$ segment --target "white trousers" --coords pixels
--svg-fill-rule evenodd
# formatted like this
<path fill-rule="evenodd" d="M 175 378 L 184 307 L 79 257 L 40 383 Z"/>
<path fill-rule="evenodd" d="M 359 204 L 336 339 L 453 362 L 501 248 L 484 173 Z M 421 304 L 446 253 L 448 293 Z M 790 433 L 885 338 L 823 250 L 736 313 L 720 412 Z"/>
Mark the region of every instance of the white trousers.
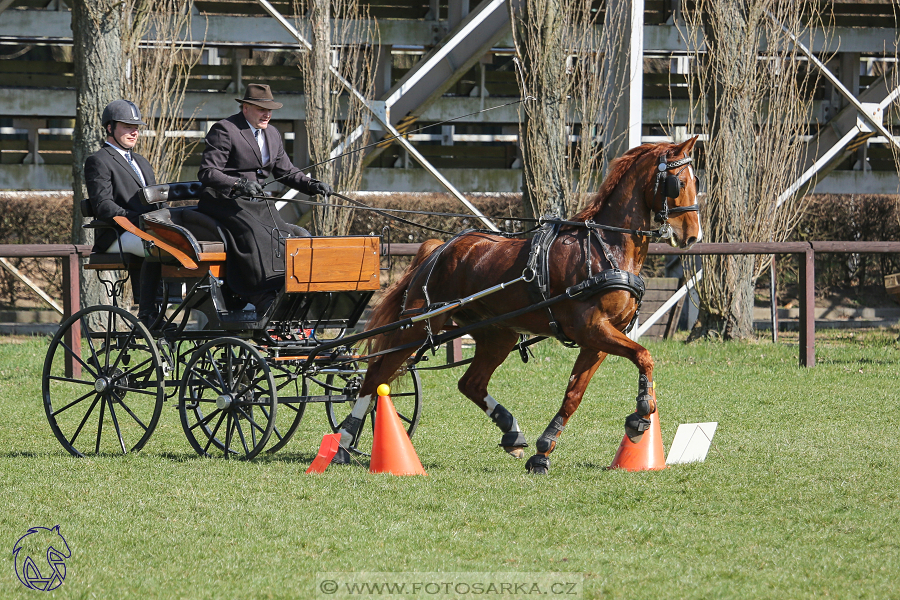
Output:
<path fill-rule="evenodd" d="M 119 243 L 121 240 L 122 250 L 123 252 L 135 255 L 141 257 L 145 256 L 143 241 L 142 239 L 132 233 L 128 232 L 122 232 L 119 239 L 113 241 L 113 242 L 105 252 L 114 254 L 119 252 Z"/>

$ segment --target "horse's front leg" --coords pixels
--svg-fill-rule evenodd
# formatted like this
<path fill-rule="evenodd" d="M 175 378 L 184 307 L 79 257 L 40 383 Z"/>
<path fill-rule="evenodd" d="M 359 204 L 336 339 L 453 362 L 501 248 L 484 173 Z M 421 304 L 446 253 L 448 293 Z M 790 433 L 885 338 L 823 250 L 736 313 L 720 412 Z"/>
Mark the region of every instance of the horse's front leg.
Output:
<path fill-rule="evenodd" d="M 657 404 L 653 380 L 654 361 L 649 351 L 629 338 L 626 334 L 613 328 L 607 328 L 603 337 L 598 341 L 598 345 L 608 353 L 627 358 L 636 365 L 639 371 L 638 392 L 635 412 L 627 416 L 625 422 L 625 433 L 634 444 L 639 442 L 644 432 L 650 425 L 650 415 L 657 411 Z"/>
<path fill-rule="evenodd" d="M 477 344 L 473 361 L 458 383 L 458 390 L 479 407 L 490 418 L 503 434 L 499 445 L 509 454 L 515 458 L 524 458 L 524 448 L 528 446 L 525 436 L 513 414 L 494 399 L 487 391 L 488 384 L 493 373 L 505 360 L 518 340 L 518 334 L 510 330 L 502 329 L 490 329 L 485 331 L 477 330 L 471 335 Z"/>
<path fill-rule="evenodd" d="M 531 473 L 538 474 L 547 474 L 550 466 L 549 455 L 555 448 L 559 437 L 571 417 L 578 408 L 588 385 L 595 372 L 608 354 L 589 349 L 582 348 L 573 368 L 561 408 L 548 426 L 538 439 L 536 445 L 536 453 L 526 463 L 526 470 Z"/>

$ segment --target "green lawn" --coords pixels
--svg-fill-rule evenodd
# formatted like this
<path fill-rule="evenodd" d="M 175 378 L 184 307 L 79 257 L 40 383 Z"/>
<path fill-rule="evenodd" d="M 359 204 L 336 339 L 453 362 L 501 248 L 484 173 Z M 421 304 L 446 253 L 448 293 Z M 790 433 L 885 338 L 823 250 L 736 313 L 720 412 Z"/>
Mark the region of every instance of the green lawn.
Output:
<path fill-rule="evenodd" d="M 0 340 L 0 476 L 3 492 L 0 545 L 7 548 L 0 598 L 35 597 L 16 580 L 10 549 L 30 526 L 59 527 L 72 549 L 65 581 L 54 598 L 329 598 L 317 592 L 316 572 L 565 572 L 583 583 L 583 598 L 900 598 L 900 425 L 895 406 L 900 351 L 895 330 L 818 339 L 816 368 L 798 368 L 796 345 L 653 343 L 663 439 L 668 449 L 678 423 L 714 421 L 720 423 L 707 462 L 640 474 L 606 470 L 621 439 L 623 418 L 633 410 L 638 375 L 630 362 L 612 357 L 601 367 L 553 455 L 550 476 L 533 477 L 498 448 L 499 432 L 482 413 L 455 391 L 459 369 L 424 373 L 425 411 L 413 442 L 429 477 L 372 476 L 364 467 L 332 468 L 318 477 L 304 474 L 327 427 L 322 407 L 311 406 L 299 433 L 281 453 L 249 463 L 198 459 L 185 441 L 173 402 L 165 407 L 158 431 L 140 454 L 77 460 L 64 453 L 49 429 L 40 399 L 40 375 L 47 339 Z M 514 356 L 497 372 L 491 393 L 517 416 L 532 444 L 558 408 L 575 353 L 553 342 L 542 342 L 527 365 Z M 458 597 L 528 597 L 467 594 Z"/>

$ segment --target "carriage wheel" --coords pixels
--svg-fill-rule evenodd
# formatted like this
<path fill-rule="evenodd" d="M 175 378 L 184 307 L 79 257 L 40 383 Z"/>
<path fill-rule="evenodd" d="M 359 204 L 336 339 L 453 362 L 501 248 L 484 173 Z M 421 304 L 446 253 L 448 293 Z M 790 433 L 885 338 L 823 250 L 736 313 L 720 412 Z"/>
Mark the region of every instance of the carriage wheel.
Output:
<path fill-rule="evenodd" d="M 64 321 L 51 342 L 45 360 L 42 378 L 42 392 L 45 409 L 52 430 L 63 447 L 75 456 L 124 453 L 140 450 L 150 438 L 159 420 L 165 395 L 164 378 L 160 357 L 154 341 L 147 329 L 133 315 L 121 308 L 104 305 L 98 305 L 81 310 Z M 67 344 L 66 337 L 80 325 L 80 337 Z"/>
<path fill-rule="evenodd" d="M 417 369 L 413 366 L 391 383 L 391 400 L 409 437 L 412 438 L 421 416 L 422 400 L 422 391 L 421 380 Z M 323 383 L 320 378 L 309 378 L 310 382 L 319 386 L 325 392 L 317 392 L 327 395 L 345 395 L 351 398 L 341 402 L 326 402 L 326 412 L 329 423 L 333 432 L 337 432 L 342 420 L 350 413 L 358 396 L 358 376 L 353 373 L 328 374 Z M 376 411 L 374 406 L 372 411 L 365 416 L 357 434 L 351 445 L 350 450 L 358 454 L 369 456 L 371 452 Z"/>
<path fill-rule="evenodd" d="M 306 402 L 280 401 L 278 407 L 278 419 L 273 429 L 272 436 L 273 444 L 267 449 L 267 453 L 275 453 L 284 447 L 292 438 L 299 426 L 305 411 Z M 293 373 L 286 371 L 279 371 L 274 376 L 278 390 L 293 390 L 295 396 L 308 396 L 306 381 L 304 379 L 302 391 L 297 390 L 297 381 Z"/>
<path fill-rule="evenodd" d="M 254 458 L 266 445 L 274 427 L 277 404 L 277 394 L 274 379 L 267 363 L 250 343 L 236 338 L 221 338 L 206 343 L 197 350 L 186 366 L 179 394 L 179 408 L 183 429 L 190 444 L 199 455 L 246 459 Z"/>

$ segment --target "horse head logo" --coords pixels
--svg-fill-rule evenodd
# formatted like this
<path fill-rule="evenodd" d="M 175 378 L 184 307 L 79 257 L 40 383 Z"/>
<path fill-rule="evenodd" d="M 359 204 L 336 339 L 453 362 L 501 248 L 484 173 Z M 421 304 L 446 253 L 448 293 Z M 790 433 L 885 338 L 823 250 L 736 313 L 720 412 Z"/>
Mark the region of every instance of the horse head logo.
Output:
<path fill-rule="evenodd" d="M 71 558 L 71 552 L 66 541 L 61 534 L 58 525 L 51 529 L 40 527 L 32 528 L 16 542 L 13 551 L 16 574 L 21 583 L 31 589 L 42 591 L 54 590 L 62 584 L 66 575 L 65 559 Z"/>

